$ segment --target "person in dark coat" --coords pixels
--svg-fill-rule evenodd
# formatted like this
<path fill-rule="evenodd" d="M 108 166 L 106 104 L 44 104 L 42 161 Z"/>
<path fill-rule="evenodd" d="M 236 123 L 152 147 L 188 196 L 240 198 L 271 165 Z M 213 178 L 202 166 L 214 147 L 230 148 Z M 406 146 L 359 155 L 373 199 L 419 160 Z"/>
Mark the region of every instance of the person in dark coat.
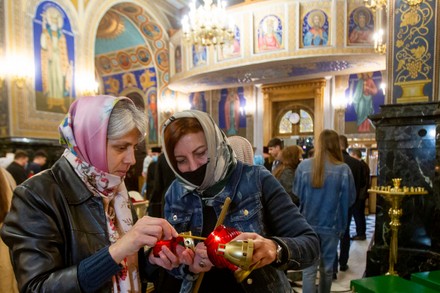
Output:
<path fill-rule="evenodd" d="M 48 156 L 46 152 L 43 150 L 39 150 L 35 152 L 32 162 L 29 162 L 26 169 L 28 177 L 30 177 L 40 172 L 45 164 L 46 164 Z"/>
<path fill-rule="evenodd" d="M 340 145 L 343 156 L 344 162 L 348 165 L 352 172 L 355 183 L 356 195 L 356 201 L 358 200 L 361 188 L 366 185 L 365 178 L 363 175 L 363 168 L 361 163 L 356 159 L 350 156 L 347 151 L 348 145 L 348 140 L 346 136 L 340 134 L 339 139 Z M 353 206 L 349 207 L 348 216 L 348 223 L 344 235 L 340 241 L 339 268 L 342 272 L 348 270 L 348 264 L 350 245 L 350 224 L 353 213 Z M 336 254 L 334 269 L 334 279 L 338 270 L 337 271 L 338 258 Z"/>
<path fill-rule="evenodd" d="M 155 178 L 151 195 L 147 211 L 148 215 L 155 217 L 163 217 L 164 196 L 169 187 L 175 178 L 174 172 L 172 170 L 169 166 L 163 153 L 161 153 L 158 157 L 154 172 Z"/>
<path fill-rule="evenodd" d="M 175 178 L 175 174 L 169 166 L 163 153 L 162 153 L 157 157 L 157 161 L 151 162 L 148 168 L 148 172 L 147 179 L 153 178 L 153 182 L 149 182 L 146 184 L 152 188 L 147 188 L 147 198 L 149 201 L 147 212 L 148 216 L 163 218 L 164 198 L 166 192 Z M 155 272 L 155 276 L 152 277 L 154 286 L 154 292 L 178 292 L 181 286 L 182 280 L 176 278 L 171 275 L 163 268 L 159 267 Z"/>
<path fill-rule="evenodd" d="M 356 227 L 356 235 L 352 236 L 351 240 L 366 240 L 366 229 L 365 206 L 365 202 L 368 196 L 368 190 L 370 186 L 370 169 L 367 163 L 362 159 L 362 155 L 360 149 L 355 149 L 351 151 L 351 156 L 360 161 L 362 165 L 363 169 L 363 175 L 365 179 L 366 184 L 361 188 L 358 199 L 355 203 L 353 209 L 353 217 L 355 221 Z"/>
<path fill-rule="evenodd" d="M 155 176 L 157 164 L 157 157 L 155 157 L 150 163 L 147 168 L 146 177 L 146 187 L 145 198 L 149 201 L 151 200 L 151 196 L 153 192 L 153 189 L 155 180 Z"/>
<path fill-rule="evenodd" d="M 14 157 L 14 161 L 9 164 L 6 169 L 12 176 L 14 179 L 17 185 L 21 184 L 23 182 L 27 179 L 27 173 L 25 168 L 28 162 L 29 158 L 28 153 L 23 150 L 17 150 Z"/>

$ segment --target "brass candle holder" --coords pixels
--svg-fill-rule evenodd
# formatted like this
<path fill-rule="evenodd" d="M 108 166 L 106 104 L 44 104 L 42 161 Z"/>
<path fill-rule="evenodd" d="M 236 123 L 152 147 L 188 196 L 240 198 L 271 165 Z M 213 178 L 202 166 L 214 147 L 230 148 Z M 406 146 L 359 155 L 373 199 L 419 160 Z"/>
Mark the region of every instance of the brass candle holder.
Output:
<path fill-rule="evenodd" d="M 376 193 L 380 195 L 389 202 L 391 206 L 388 212 L 390 219 L 391 235 L 389 257 L 389 269 L 386 275 L 398 275 L 394 268 L 397 261 L 398 247 L 398 230 L 401 224 L 400 222 L 400 218 L 402 215 L 401 202 L 405 196 L 414 195 L 423 195 L 429 193 L 422 187 L 408 187 L 404 186 L 403 188 L 400 187 L 402 179 L 400 178 L 392 178 L 393 187 L 389 186 L 375 186 L 368 190 L 368 192 Z"/>

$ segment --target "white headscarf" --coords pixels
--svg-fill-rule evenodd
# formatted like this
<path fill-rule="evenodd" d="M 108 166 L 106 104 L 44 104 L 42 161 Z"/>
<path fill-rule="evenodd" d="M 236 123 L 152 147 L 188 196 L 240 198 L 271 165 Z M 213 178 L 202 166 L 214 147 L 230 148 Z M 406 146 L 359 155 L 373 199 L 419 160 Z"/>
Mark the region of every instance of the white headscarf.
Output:
<path fill-rule="evenodd" d="M 241 136 L 235 135 L 233 136 L 228 137 L 228 141 L 236 155 L 237 159 L 245 163 L 252 165 L 254 160 L 254 153 L 253 148 L 250 142 L 245 138 Z"/>
<path fill-rule="evenodd" d="M 223 179 L 227 174 L 227 172 L 231 164 L 236 164 L 236 160 L 235 155 L 224 133 L 217 125 L 210 115 L 204 112 L 196 110 L 188 110 L 176 113 L 165 122 L 162 131 L 162 145 L 165 146 L 164 153 L 167 161 L 178 179 L 184 184 L 187 189 L 192 190 L 196 189 L 202 192 Z M 175 120 L 186 117 L 197 119 L 201 125 L 206 139 L 208 150 L 208 162 L 203 182 L 200 186 L 195 185 L 182 177 L 176 169 L 172 165 L 169 156 L 173 154 L 167 154 L 166 142 L 164 140 L 164 133 L 167 126 Z"/>

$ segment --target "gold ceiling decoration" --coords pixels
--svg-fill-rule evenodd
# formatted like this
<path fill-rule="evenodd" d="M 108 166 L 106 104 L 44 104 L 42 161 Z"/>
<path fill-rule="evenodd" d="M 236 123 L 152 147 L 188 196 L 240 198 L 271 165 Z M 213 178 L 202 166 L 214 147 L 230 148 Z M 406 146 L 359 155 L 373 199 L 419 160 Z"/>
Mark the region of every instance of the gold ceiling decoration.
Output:
<path fill-rule="evenodd" d="M 123 33 L 124 29 L 124 24 L 122 19 L 119 14 L 111 10 L 109 10 L 104 16 L 101 20 L 99 24 L 97 34 L 97 38 L 106 39 L 112 39 L 118 36 Z"/>
<path fill-rule="evenodd" d="M 423 1 L 424 0 L 404 0 L 404 3 L 405 1 L 408 5 L 414 7 L 412 6 L 416 6 L 420 5 Z"/>

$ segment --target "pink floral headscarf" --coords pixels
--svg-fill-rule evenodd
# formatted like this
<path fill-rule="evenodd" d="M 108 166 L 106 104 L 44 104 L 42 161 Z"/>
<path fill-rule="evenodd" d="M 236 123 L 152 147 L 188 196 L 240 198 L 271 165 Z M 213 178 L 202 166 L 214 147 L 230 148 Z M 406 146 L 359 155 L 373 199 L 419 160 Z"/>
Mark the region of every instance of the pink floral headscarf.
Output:
<path fill-rule="evenodd" d="M 103 198 L 108 233 L 110 242 L 114 243 L 133 227 L 133 221 L 129 196 L 122 177 L 108 173 L 107 150 L 107 131 L 110 115 L 117 102 L 123 99 L 130 100 L 124 97 L 118 98 L 111 96 L 100 95 L 102 96 L 83 97 L 76 100 L 71 106 L 66 116 L 59 127 L 60 137 L 60 143 L 67 148 L 63 154 L 77 174 L 95 196 L 99 196 Z M 114 292 L 139 292 L 140 288 L 137 258 L 137 253 L 124 259 L 121 263 L 123 269 L 113 279 L 113 286 Z"/>
<path fill-rule="evenodd" d="M 128 99 L 124 97 L 120 98 L 102 95 L 101 96 L 85 97 L 77 99 L 70 107 L 69 111 L 59 128 L 61 134 L 60 143 L 65 146 L 74 154 L 80 158 L 101 171 L 108 172 L 106 145 L 107 139 L 107 129 L 110 115 L 112 110 L 117 102 L 122 99 Z"/>

